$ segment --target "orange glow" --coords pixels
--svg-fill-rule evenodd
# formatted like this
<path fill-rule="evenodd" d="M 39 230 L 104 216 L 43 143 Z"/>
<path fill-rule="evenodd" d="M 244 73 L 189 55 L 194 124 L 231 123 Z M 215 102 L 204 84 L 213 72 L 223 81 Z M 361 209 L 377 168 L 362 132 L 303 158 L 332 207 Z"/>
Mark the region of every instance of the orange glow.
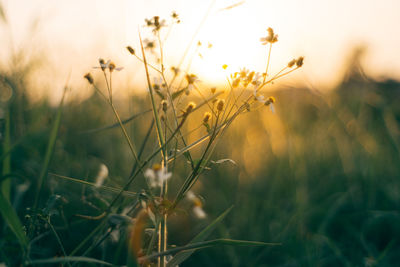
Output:
<path fill-rule="evenodd" d="M 172 11 L 176 11 L 180 16 L 182 23 L 173 26 L 164 45 L 165 67 L 177 66 L 183 54 L 206 14 L 206 19 L 195 38 L 187 57 L 183 62 L 182 69 L 188 72 L 197 74 L 203 82 L 224 83 L 227 73 L 221 68 L 224 63 L 228 65 L 228 73 L 245 67 L 262 73 L 266 67 L 267 47 L 261 45 L 259 39 L 266 35 L 266 27 L 273 27 L 280 39 L 272 48 L 271 65 L 272 73 L 277 71 L 293 58 L 302 55 L 306 58 L 304 67 L 301 72 L 293 75 L 289 81 L 295 81 L 313 87 L 324 88 L 333 86 L 340 78 L 343 63 L 348 52 L 355 44 L 364 43 L 370 48 L 365 61 L 366 71 L 375 76 L 387 75 L 399 78 L 400 68 L 400 54 L 396 52 L 400 46 L 400 37 L 394 25 L 400 24 L 400 18 L 397 13 L 400 8 L 400 2 L 395 0 L 373 1 L 349 1 L 341 0 L 330 2 L 313 0 L 257 1 L 253 0 L 243 1 L 222 0 L 216 1 L 208 13 L 207 11 L 213 1 L 163 1 L 157 0 L 145 1 L 80 1 L 74 0 L 60 3 L 48 0 L 41 1 L 40 7 L 24 0 L 4 1 L 8 26 L 2 25 L 1 31 L 4 36 L 12 36 L 4 44 L 10 47 L 1 50 L 1 56 L 21 47 L 30 48 L 30 53 L 38 52 L 46 57 L 46 66 L 40 70 L 47 75 L 41 75 L 40 83 L 52 88 L 52 94 L 61 90 L 69 73 L 71 86 L 81 88 L 74 95 L 86 96 L 85 83 L 81 78 L 101 57 L 113 59 L 117 65 L 126 67 L 124 71 L 114 80 L 121 85 L 134 84 L 141 88 L 144 84 L 142 64 L 127 53 L 124 47 L 128 45 L 138 48 L 138 30 L 149 37 L 149 31 L 143 28 L 144 19 L 157 15 L 168 20 Z M 128 92 L 116 89 L 116 94 L 122 96 Z M 200 40 L 203 45 L 196 51 L 196 43 Z M 282 79 L 279 84 L 287 85 L 288 80 Z M 169 30 L 165 29 L 162 34 L 164 38 Z M 213 48 L 206 48 L 210 42 Z"/>

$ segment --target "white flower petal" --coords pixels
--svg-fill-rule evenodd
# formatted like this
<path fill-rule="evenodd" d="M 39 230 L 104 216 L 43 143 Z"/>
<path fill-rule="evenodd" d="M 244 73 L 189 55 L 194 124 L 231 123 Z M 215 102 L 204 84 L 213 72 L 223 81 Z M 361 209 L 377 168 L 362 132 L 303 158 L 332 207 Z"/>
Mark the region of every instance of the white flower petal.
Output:
<path fill-rule="evenodd" d="M 198 206 L 196 206 L 193 208 L 193 212 L 197 218 L 202 219 L 206 218 L 207 215 L 206 214 L 202 208 Z"/>
<path fill-rule="evenodd" d="M 270 106 L 270 109 L 272 113 L 275 113 L 275 108 L 273 103 L 272 103 L 268 106 Z"/>
<path fill-rule="evenodd" d="M 186 194 L 186 198 L 192 201 L 197 198 L 195 195 L 192 191 L 188 191 Z"/>
<path fill-rule="evenodd" d="M 95 186 L 97 187 L 101 187 L 103 184 L 106 178 L 108 177 L 109 173 L 107 166 L 105 164 L 101 164 L 100 167 L 99 171 L 96 178 Z"/>
<path fill-rule="evenodd" d="M 155 173 L 152 169 L 148 169 L 144 172 L 144 176 L 149 179 L 152 180 L 154 180 L 156 177 Z"/>

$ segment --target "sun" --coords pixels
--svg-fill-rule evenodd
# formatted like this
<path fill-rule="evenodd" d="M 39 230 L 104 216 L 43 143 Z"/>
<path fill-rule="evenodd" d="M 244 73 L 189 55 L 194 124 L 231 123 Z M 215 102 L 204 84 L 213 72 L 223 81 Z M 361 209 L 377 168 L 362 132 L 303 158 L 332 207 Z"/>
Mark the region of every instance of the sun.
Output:
<path fill-rule="evenodd" d="M 258 25 L 252 24 L 251 16 L 243 10 L 238 7 L 237 10 L 231 10 L 228 12 L 219 12 L 210 17 L 199 36 L 199 40 L 203 43 L 197 50 L 196 60 L 193 63 L 193 70 L 204 80 L 211 83 L 221 83 L 225 81 L 228 74 L 237 71 L 241 68 L 245 67 L 255 71 L 263 72 L 263 69 L 266 63 L 266 59 L 267 51 L 265 46 L 261 45 L 260 38 L 266 34 L 265 27 Z M 226 64 L 228 67 L 227 71 L 221 67 Z"/>

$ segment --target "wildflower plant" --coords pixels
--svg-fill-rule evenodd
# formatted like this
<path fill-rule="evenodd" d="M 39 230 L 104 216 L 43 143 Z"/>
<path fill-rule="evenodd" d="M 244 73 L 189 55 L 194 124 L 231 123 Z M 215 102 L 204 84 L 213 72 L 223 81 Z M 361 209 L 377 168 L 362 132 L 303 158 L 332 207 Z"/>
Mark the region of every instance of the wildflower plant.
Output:
<path fill-rule="evenodd" d="M 100 216 L 95 218 L 104 222 L 112 220 L 115 227 L 107 230 L 101 224 L 90 233 L 72 252 L 69 256 L 73 256 L 86 247 L 82 256 L 89 254 L 93 247 L 88 244 L 92 237 L 104 230 L 115 238 L 121 237 L 118 231 L 122 224 L 127 225 L 128 238 L 128 265 L 159 266 L 177 266 L 191 255 L 194 250 L 216 245 L 274 246 L 280 244 L 227 239 L 204 240 L 232 208 L 228 209 L 217 218 L 210 218 L 207 214 L 207 201 L 194 192 L 194 187 L 204 173 L 222 162 L 233 161 L 229 159 L 213 161 L 212 158 L 219 141 L 238 116 L 258 108 L 268 106 L 274 111 L 275 97 L 264 97 L 263 89 L 276 80 L 302 67 L 304 58 L 300 57 L 291 61 L 275 75 L 269 74 L 270 57 L 272 45 L 279 40 L 272 28 L 267 29 L 268 36 L 261 38 L 262 45 L 269 45 L 266 64 L 266 69 L 264 73 L 244 68 L 230 74 L 224 91 L 213 88 L 203 88 L 198 76 L 182 66 L 168 66 L 164 61 L 163 42 L 168 35 L 172 25 L 180 23 L 179 15 L 174 11 L 171 16 L 172 20 L 168 27 L 166 20 L 156 16 L 145 20 L 145 28 L 150 29 L 150 36 L 143 40 L 140 35 L 139 53 L 131 46 L 126 47 L 129 54 L 142 63 L 145 70 L 151 109 L 147 110 L 152 113 L 152 120 L 144 142 L 140 144 L 129 135 L 126 129 L 126 123 L 138 115 L 122 121 L 113 100 L 113 79 L 116 71 L 123 71 L 114 62 L 100 58 L 95 69 L 102 73 L 104 81 L 96 81 L 90 72 L 83 76 L 109 106 L 120 129 L 134 161 L 132 171 L 119 189 L 112 189 L 117 194 L 107 203 Z M 189 207 L 188 213 L 201 220 L 210 220 L 209 225 L 185 246 L 175 247 L 169 243 L 168 232 L 168 218 L 183 207 Z M 107 167 L 102 165 L 95 187 L 101 188 L 109 174 Z M 145 186 L 137 192 L 128 191 L 136 179 L 142 179 Z M 178 161 L 189 165 L 189 173 L 178 173 L 175 167 Z M 153 143 L 155 149 L 151 152 L 136 149 L 145 147 L 146 143 Z M 123 198 L 129 192 L 137 197 L 135 202 L 130 202 Z M 202 136 L 189 144 L 189 137 L 194 133 Z M 198 125 L 190 130 L 188 123 L 190 119 Z M 197 103 L 190 101 L 187 95 L 195 95 Z M 155 62 L 150 62 L 149 51 L 156 57 Z M 180 189 L 170 192 L 171 184 Z M 229 66 L 223 65 L 221 71 L 228 70 Z M 199 154 L 192 152 L 195 147 L 200 150 Z M 156 139 L 151 140 L 151 132 L 155 133 Z M 164 29 L 169 29 L 162 39 Z M 183 182 L 178 177 L 184 177 Z M 196 120 L 196 116 L 203 119 Z"/>

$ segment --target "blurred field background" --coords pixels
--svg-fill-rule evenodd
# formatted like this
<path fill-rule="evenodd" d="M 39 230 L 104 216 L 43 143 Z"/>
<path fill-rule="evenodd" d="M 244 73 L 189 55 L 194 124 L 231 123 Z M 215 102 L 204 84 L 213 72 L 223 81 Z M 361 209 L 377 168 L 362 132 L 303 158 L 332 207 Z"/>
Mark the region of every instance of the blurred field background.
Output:
<path fill-rule="evenodd" d="M 253 111 L 240 117 L 220 142 L 212 159 L 230 158 L 238 164 L 225 163 L 215 166 L 204 175 L 194 189 L 203 197 L 207 220 L 199 221 L 184 213 L 170 219 L 170 244 L 183 245 L 210 221 L 233 204 L 233 209 L 212 236 L 282 243 L 279 247 L 265 248 L 229 247 L 225 246 L 209 248 L 196 253 L 181 266 L 396 266 L 400 261 L 400 86 L 398 73 L 378 73 L 365 64 L 369 46 L 350 46 L 340 59 L 344 67 L 333 75 L 333 81 L 319 89 L 317 82 L 310 82 L 310 73 L 296 73 L 297 78 L 303 75 L 309 78 L 291 83 L 290 77 L 278 82 L 267 92 L 277 98 L 275 115 L 265 109 Z M 92 131 L 115 123 L 111 111 L 99 96 L 89 90 L 82 77 L 85 72 L 73 71 L 71 83 L 81 85 L 68 91 L 45 187 L 40 198 L 39 207 L 57 209 L 53 222 L 68 254 L 72 251 L 86 234 L 97 225 L 96 221 L 77 218 L 76 214 L 98 215 L 98 210 L 93 206 L 102 207 L 112 194 L 63 179 L 52 174 L 94 181 L 102 163 L 110 169 L 106 185 L 119 187 L 132 169 L 132 158 L 118 128 Z M 40 85 L 41 69 L 48 64 L 46 56 L 31 50 L 28 42 L 1 62 L 0 75 L 2 184 L 10 183 L 11 202 L 23 224 L 28 227 L 37 183 L 43 164 L 52 124 L 56 117 L 60 93 L 35 93 L 43 90 Z M 122 81 L 117 89 L 121 92 L 136 92 L 132 94 L 121 93 L 116 102 L 123 119 L 149 108 L 150 102 L 144 90 L 133 88 L 131 83 Z M 125 237 L 123 231 L 118 242 L 108 238 L 91 252 L 91 256 L 117 264 L 123 264 L 126 258 Z M 48 258 L 62 255 L 56 239 L 43 224 L 29 239 L 42 235 L 31 252 L 32 258 Z M 18 264 L 19 245 L 4 220 L 0 220 L 0 261 L 12 266 Z M 152 118 L 149 112 L 126 124 L 130 135 L 139 145 L 144 138 Z M 139 193 L 144 182 L 138 179 L 129 190 Z M 178 164 L 178 173 L 184 173 L 189 167 L 185 164 Z M 149 143 L 144 151 L 153 151 L 155 144 Z M 187 127 L 194 128 L 196 124 L 194 119 Z M 95 63 L 78 68 L 90 69 Z M 64 84 L 68 75 L 61 77 Z M 55 91 L 62 92 L 60 85 Z"/>

